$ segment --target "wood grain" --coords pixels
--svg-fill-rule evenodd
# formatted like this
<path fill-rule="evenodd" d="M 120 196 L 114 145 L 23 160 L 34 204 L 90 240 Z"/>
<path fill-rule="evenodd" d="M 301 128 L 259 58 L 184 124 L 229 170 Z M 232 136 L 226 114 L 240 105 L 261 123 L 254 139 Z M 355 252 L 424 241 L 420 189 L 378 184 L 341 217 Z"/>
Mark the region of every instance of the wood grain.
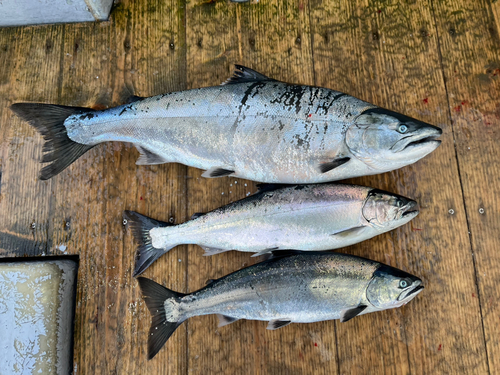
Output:
<path fill-rule="evenodd" d="M 500 364 L 500 331 L 498 320 L 500 313 L 499 268 L 500 256 L 497 250 L 500 245 L 500 207 L 496 191 L 500 181 L 500 168 L 495 161 L 500 159 L 499 135 L 500 115 L 500 42 L 498 27 L 490 3 L 486 1 L 479 1 L 471 3 L 463 1 L 456 2 L 447 1 L 436 4 L 436 24 L 440 37 L 444 75 L 447 87 L 449 111 L 452 122 L 456 156 L 460 170 L 461 184 L 464 195 L 465 209 L 472 247 L 471 257 L 473 261 L 478 292 L 471 292 L 471 297 L 480 300 L 482 323 L 471 325 L 471 330 L 483 332 L 486 342 L 486 354 L 490 372 L 495 374 Z"/>
<path fill-rule="evenodd" d="M 262 0 L 256 4 L 237 4 L 215 0 L 127 0 L 116 3 L 109 22 L 0 29 L 0 256 L 75 254 L 80 256 L 75 333 L 75 368 L 79 374 L 299 374 L 390 373 L 395 374 L 494 373 L 500 364 L 499 327 L 499 201 L 495 192 L 500 181 L 499 160 L 500 2 L 361 0 Z M 255 183 L 235 178 L 203 179 L 199 170 L 179 165 L 135 166 L 138 153 L 131 145 L 112 143 L 97 146 L 57 177 L 45 182 L 37 180 L 43 140 L 32 128 L 15 117 L 8 107 L 14 102 L 30 101 L 105 108 L 124 103 L 130 95 L 148 96 L 160 93 L 219 84 L 231 76 L 234 63 L 241 63 L 279 80 L 329 87 L 444 128 L 441 147 L 417 164 L 390 173 L 351 180 L 414 198 L 420 203 L 421 214 L 409 225 L 341 251 L 384 262 L 420 276 L 427 289 L 406 307 L 358 317 L 347 323 L 331 322 L 291 325 L 277 331 L 267 331 L 265 322 L 240 321 L 218 329 L 215 316 L 196 317 L 183 324 L 151 362 L 146 357 L 150 317 L 132 274 L 135 246 L 130 232 L 122 220 L 123 209 L 131 209 L 164 221 L 185 222 L 194 212 L 205 212 L 256 192 Z M 245 253 L 231 252 L 205 258 L 198 246 L 177 246 L 155 263 L 143 275 L 177 291 L 190 292 L 203 287 L 208 279 L 217 278 L 259 260 Z"/>

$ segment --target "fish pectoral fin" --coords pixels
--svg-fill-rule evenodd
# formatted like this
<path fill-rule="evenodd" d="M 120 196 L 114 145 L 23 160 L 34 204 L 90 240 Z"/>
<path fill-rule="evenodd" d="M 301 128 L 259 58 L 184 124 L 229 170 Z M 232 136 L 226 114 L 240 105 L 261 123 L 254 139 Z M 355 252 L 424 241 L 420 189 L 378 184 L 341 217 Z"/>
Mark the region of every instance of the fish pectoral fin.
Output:
<path fill-rule="evenodd" d="M 345 157 L 341 158 L 337 158 L 333 160 L 320 163 L 318 168 L 321 173 L 326 173 L 346 163 L 350 160 L 350 157 Z"/>
<path fill-rule="evenodd" d="M 228 176 L 235 173 L 235 171 L 233 170 L 228 169 L 219 167 L 213 167 L 203 173 L 201 177 L 210 178 L 214 178 Z"/>
<path fill-rule="evenodd" d="M 251 257 L 256 257 L 264 255 L 271 254 L 273 251 L 278 249 L 278 247 L 273 247 L 275 248 L 270 248 L 259 251 L 253 254 Z"/>
<path fill-rule="evenodd" d="M 275 330 L 283 327 L 288 325 L 293 321 L 289 320 L 278 319 L 274 320 L 271 320 L 268 325 L 267 328 L 269 330 Z"/>
<path fill-rule="evenodd" d="M 363 226 L 357 226 L 359 227 L 355 227 L 351 228 L 341 231 L 331 234 L 331 236 L 336 236 L 342 238 L 344 238 L 355 235 L 358 235 L 367 227 Z"/>
<path fill-rule="evenodd" d="M 241 83 L 256 82 L 273 81 L 277 81 L 270 78 L 249 68 L 245 67 L 241 65 L 235 64 L 235 69 L 233 73 L 233 76 L 220 85 L 236 84 Z"/>
<path fill-rule="evenodd" d="M 217 314 L 219 321 L 218 327 L 222 327 L 230 324 L 238 320 L 239 320 L 239 318 L 235 318 L 221 314 Z"/>
<path fill-rule="evenodd" d="M 360 314 L 368 307 L 365 305 L 360 305 L 356 307 L 351 309 L 347 309 L 342 311 L 340 321 L 342 322 L 346 322 Z"/>
<path fill-rule="evenodd" d="M 206 246 L 202 245 L 198 245 L 206 252 L 202 255 L 205 256 L 209 256 L 226 252 L 231 250 L 217 248 L 213 247 Z"/>
<path fill-rule="evenodd" d="M 154 165 L 167 163 L 168 161 L 163 158 L 160 156 L 140 146 L 134 146 L 136 147 L 140 154 L 140 156 L 136 162 L 136 165 Z"/>

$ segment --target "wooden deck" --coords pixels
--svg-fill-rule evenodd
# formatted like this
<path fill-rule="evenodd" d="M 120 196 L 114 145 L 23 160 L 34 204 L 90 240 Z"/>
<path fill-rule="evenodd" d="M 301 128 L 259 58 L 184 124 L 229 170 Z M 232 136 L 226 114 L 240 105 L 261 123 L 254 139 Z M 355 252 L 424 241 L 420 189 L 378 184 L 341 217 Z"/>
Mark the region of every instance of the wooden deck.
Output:
<path fill-rule="evenodd" d="M 375 0 L 262 0 L 255 5 L 199 0 L 126 0 L 117 4 L 108 23 L 61 25 L 0 29 L 0 256 L 80 254 L 77 300 L 74 363 L 78 374 L 438 374 L 494 374 L 500 367 L 500 167 L 500 3 L 496 0 L 425 0 L 419 1 Z M 279 80 L 329 87 L 439 126 L 444 130 L 442 145 L 432 154 L 415 164 L 391 173 L 352 180 L 414 198 L 420 203 L 421 213 L 411 224 L 342 251 L 381 261 L 416 274 L 424 280 L 426 290 L 404 308 L 361 316 L 346 323 L 332 322 L 292 325 L 277 331 L 267 331 L 265 322 L 243 321 L 218 329 L 215 316 L 196 317 L 183 324 L 151 362 L 145 356 L 150 317 L 132 274 L 135 247 L 132 236 L 122 225 L 122 211 L 129 208 L 162 220 L 182 222 L 196 212 L 210 210 L 256 191 L 254 183 L 233 178 L 203 179 L 199 170 L 179 165 L 135 166 L 138 153 L 131 145 L 107 144 L 94 148 L 62 174 L 48 181 L 37 180 L 43 140 L 32 128 L 15 117 L 8 107 L 19 100 L 105 108 L 123 103 L 132 94 L 143 96 L 222 83 L 231 75 L 233 63 L 241 63 Z M 198 246 L 178 246 L 143 274 L 173 289 L 187 293 L 203 286 L 207 279 L 216 278 L 257 261 L 248 254 L 233 252 L 205 258 Z"/>

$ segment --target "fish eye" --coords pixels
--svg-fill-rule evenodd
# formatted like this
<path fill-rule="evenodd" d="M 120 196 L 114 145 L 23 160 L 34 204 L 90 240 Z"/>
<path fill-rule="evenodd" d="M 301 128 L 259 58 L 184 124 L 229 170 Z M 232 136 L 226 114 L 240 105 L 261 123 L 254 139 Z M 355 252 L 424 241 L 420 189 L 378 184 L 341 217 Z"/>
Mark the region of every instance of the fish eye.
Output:
<path fill-rule="evenodd" d="M 402 207 L 403 206 L 403 202 L 401 200 L 397 200 L 396 204 L 398 208 Z"/>
<path fill-rule="evenodd" d="M 398 127 L 398 132 L 402 133 L 406 133 L 408 131 L 408 127 L 406 125 L 402 124 Z"/>
<path fill-rule="evenodd" d="M 410 282 L 404 279 L 401 279 L 399 283 L 399 287 L 403 289 L 409 286 L 410 284 Z"/>

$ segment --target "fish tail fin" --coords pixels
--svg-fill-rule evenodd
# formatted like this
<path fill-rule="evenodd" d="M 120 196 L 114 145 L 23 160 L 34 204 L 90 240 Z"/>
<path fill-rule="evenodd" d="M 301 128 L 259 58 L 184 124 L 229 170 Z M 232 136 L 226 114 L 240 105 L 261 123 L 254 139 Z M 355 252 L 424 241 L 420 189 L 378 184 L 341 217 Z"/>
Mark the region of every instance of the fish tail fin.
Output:
<path fill-rule="evenodd" d="M 152 316 L 152 324 L 149 332 L 148 345 L 148 359 L 152 359 L 164 345 L 169 338 L 185 319 L 181 315 L 179 311 L 179 300 L 186 294 L 179 293 L 166 288 L 159 284 L 149 279 L 139 276 L 138 280 L 145 302 Z"/>
<path fill-rule="evenodd" d="M 136 212 L 126 210 L 128 211 L 124 211 L 124 217 L 131 229 L 134 237 L 138 245 L 135 258 L 134 277 L 142 273 L 155 261 L 162 255 L 167 252 L 172 248 L 176 246 L 176 243 L 169 247 L 161 248 L 157 248 L 153 247 L 150 232 L 151 228 L 173 226 L 172 224 L 152 219 Z"/>
<path fill-rule="evenodd" d="M 15 103 L 10 108 L 17 116 L 26 121 L 38 131 L 43 136 L 44 140 L 42 163 L 51 163 L 43 168 L 38 175 L 41 180 L 47 180 L 58 174 L 66 168 L 86 152 L 95 146 L 84 145 L 73 141 L 68 137 L 66 128 L 64 122 L 70 115 L 84 113 L 94 111 L 88 108 L 72 107 L 56 105 L 36 103 Z"/>

